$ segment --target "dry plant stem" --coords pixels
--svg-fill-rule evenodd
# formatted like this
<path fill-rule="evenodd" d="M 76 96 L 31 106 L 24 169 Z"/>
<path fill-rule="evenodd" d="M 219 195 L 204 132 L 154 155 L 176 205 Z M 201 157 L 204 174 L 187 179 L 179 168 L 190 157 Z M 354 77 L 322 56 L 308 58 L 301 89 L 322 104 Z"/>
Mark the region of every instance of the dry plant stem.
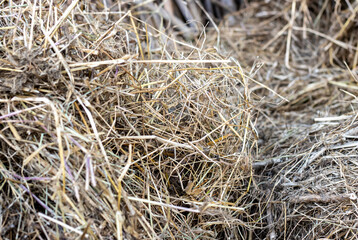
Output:
<path fill-rule="evenodd" d="M 29 41 L 28 46 L 28 50 L 31 50 L 32 48 L 33 38 L 34 32 L 34 28 L 36 17 L 35 18 L 36 12 L 36 5 L 37 1 L 35 0 L 32 6 L 32 16 L 33 16 L 31 24 L 30 33 Z"/>
<path fill-rule="evenodd" d="M 116 211 L 116 218 L 117 234 L 117 239 L 123 239 L 123 232 L 122 234 L 124 221 L 125 219 L 123 217 L 121 212 L 120 211 Z"/>
<path fill-rule="evenodd" d="M 314 194 L 299 196 L 294 197 L 296 198 L 290 199 L 291 202 L 296 203 L 325 203 L 338 202 L 353 201 L 357 199 L 357 197 L 354 193 L 353 194 L 349 194 L 329 195 L 316 195 Z"/>
<path fill-rule="evenodd" d="M 55 223 L 69 230 L 77 233 L 82 235 L 83 233 L 83 232 L 68 225 L 62 222 L 50 217 L 45 215 L 46 214 L 38 213 L 38 216 L 47 220 Z"/>
<path fill-rule="evenodd" d="M 139 51 L 141 55 L 142 60 L 144 60 L 144 56 L 141 43 L 140 38 L 138 34 L 137 28 L 134 22 L 131 12 L 129 12 L 129 16 L 134 30 L 138 43 Z"/>
<path fill-rule="evenodd" d="M 290 63 L 289 65 L 290 57 L 290 51 L 292 35 L 292 30 L 295 19 L 296 7 L 296 0 L 293 0 L 291 10 L 291 19 L 289 24 L 287 40 L 286 45 L 285 63 L 286 66 L 289 70 L 290 68 Z"/>
<path fill-rule="evenodd" d="M 151 136 L 125 136 L 118 138 L 121 140 L 157 140 L 160 142 L 167 144 L 169 144 L 175 147 L 187 149 L 192 150 L 194 150 L 194 147 L 189 144 L 185 144 L 179 143 L 169 140 L 157 136 L 153 136 L 153 135 Z"/>
<path fill-rule="evenodd" d="M 283 157 L 281 157 L 277 158 L 269 159 L 257 162 L 254 162 L 252 165 L 253 169 L 258 169 L 267 167 L 273 165 L 281 163 L 285 160 L 284 159 Z"/>
<path fill-rule="evenodd" d="M 270 240 L 274 240 L 277 239 L 277 235 L 275 231 L 273 218 L 272 213 L 273 215 L 272 210 L 272 204 L 268 204 L 267 209 L 267 218 L 268 226 L 270 227 L 269 234 L 269 238 Z"/>
<path fill-rule="evenodd" d="M 113 59 L 115 60 L 110 60 L 94 62 L 77 63 L 73 64 L 69 64 L 70 69 L 71 68 L 75 68 L 82 67 L 91 68 L 98 67 L 102 65 L 121 64 L 137 64 L 141 63 L 154 64 L 165 64 L 163 63 L 170 64 L 179 64 L 184 63 L 182 64 L 189 63 L 187 64 L 196 63 L 229 63 L 232 61 L 230 60 L 189 60 L 191 59 L 185 60 L 133 60 L 117 59 Z M 82 68 L 79 70 L 83 70 L 86 68 Z"/>
<path fill-rule="evenodd" d="M 8 118 L 12 116 L 15 116 L 24 112 L 31 111 L 46 106 L 46 104 L 42 104 L 37 106 L 36 106 L 13 112 L 0 116 L 0 120 L 6 118 Z M 8 102 L 8 100 L 2 99 L 0 99 L 0 101 L 7 102 Z"/>

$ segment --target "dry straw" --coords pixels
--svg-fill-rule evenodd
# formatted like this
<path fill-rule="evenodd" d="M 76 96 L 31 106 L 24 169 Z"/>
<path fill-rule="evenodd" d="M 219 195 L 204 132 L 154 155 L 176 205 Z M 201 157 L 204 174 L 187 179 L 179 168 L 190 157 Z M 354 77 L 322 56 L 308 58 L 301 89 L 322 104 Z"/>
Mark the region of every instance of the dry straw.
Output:
<path fill-rule="evenodd" d="M 250 164 L 250 153 L 255 144 L 254 117 L 252 110 L 248 74 L 234 61 L 222 56 L 203 41 L 196 44 L 181 41 L 142 21 L 138 12 L 124 4 L 121 11 L 109 12 L 98 3 L 74 1 L 69 5 L 46 1 L 2 1 L 0 25 L 0 86 L 1 230 L 2 238 L 61 239 L 117 239 L 202 238 L 214 238 L 229 234 L 240 235 L 239 228 L 249 228 L 253 225 L 247 210 L 250 204 L 246 197 L 248 189 L 247 184 L 252 176 Z"/>
<path fill-rule="evenodd" d="M 357 1 L 258 0 L 254 1 L 215 1 L 82 1 L 62 2 L 36 1 L 0 1 L 0 238 L 8 239 L 246 239 L 357 239 L 357 146 L 358 130 L 356 121 L 358 45 Z M 215 21 L 229 13 L 220 24 Z"/>
<path fill-rule="evenodd" d="M 357 239 L 357 161 L 357 121 L 357 78 L 358 42 L 357 1 L 304 1 L 293 0 L 289 1 L 251 1 L 245 8 L 234 14 L 236 22 L 229 18 L 219 26 L 222 42 L 236 53 L 234 54 L 243 66 L 253 65 L 249 73 L 256 73 L 255 80 L 266 85 L 290 102 L 285 102 L 260 86 L 253 86 L 251 101 L 259 98 L 253 96 L 266 96 L 253 106 L 260 113 L 255 126 L 259 135 L 257 159 L 253 162 L 254 176 L 253 186 L 249 192 L 252 202 L 250 212 L 258 228 L 248 234 L 246 238 L 260 239 Z"/>

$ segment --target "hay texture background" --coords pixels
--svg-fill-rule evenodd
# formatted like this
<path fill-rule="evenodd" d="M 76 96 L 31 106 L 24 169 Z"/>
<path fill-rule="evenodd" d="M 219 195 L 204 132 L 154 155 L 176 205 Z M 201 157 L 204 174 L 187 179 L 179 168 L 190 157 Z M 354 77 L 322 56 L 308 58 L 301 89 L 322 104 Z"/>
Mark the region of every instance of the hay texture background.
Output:
<path fill-rule="evenodd" d="M 282 1 L 83 1 L 0 1 L 0 238 L 8 239 L 357 239 L 357 125 L 356 121 L 358 44 L 357 1 Z"/>

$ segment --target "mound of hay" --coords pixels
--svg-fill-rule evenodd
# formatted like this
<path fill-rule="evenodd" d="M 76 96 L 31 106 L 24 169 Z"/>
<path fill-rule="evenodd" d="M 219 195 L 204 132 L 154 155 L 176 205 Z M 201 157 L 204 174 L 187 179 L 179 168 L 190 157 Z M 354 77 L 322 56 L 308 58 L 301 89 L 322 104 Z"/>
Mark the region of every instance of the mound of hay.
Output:
<path fill-rule="evenodd" d="M 260 112 L 256 127 L 259 134 L 257 158 L 253 164 L 255 171 L 253 186 L 249 194 L 252 199 L 251 216 L 257 220 L 257 229 L 253 229 L 253 237 L 259 239 L 356 239 L 358 233 L 356 229 L 357 201 L 357 184 L 356 153 L 357 144 L 356 117 L 358 43 L 357 1 L 251 1 L 249 5 L 235 14 L 236 21 L 226 21 L 220 26 L 222 42 L 227 49 L 232 49 L 243 66 L 256 65 L 250 72 L 257 72 L 255 79 L 269 87 L 289 101 L 285 102 L 264 88 L 256 87 L 252 89 L 254 94 L 266 97 L 255 108 Z"/>
<path fill-rule="evenodd" d="M 355 239 L 358 233 L 356 229 L 357 203 L 357 130 L 356 115 L 358 68 L 357 1 L 282 1 L 185 1 L 143 1 L 119 3 L 109 0 L 101 2 L 84 2 L 76 0 L 68 3 L 4 1 L 0 2 L 0 203 L 0 237 L 6 239 L 113 239 Z M 215 20 L 223 18 L 220 24 Z"/>
<path fill-rule="evenodd" d="M 256 142 L 256 136 L 248 75 L 235 60 L 220 55 L 216 49 L 206 44 L 204 37 L 194 45 L 179 41 L 140 20 L 134 12 L 121 10 L 113 13 L 91 3 L 74 1 L 70 4 L 57 5 L 44 1 L 25 2 L 15 1 L 2 1 L 0 25 L 0 115 L 1 237 L 5 239 L 114 239 L 198 238 L 202 239 L 225 238 L 246 238 L 253 221 L 246 208 L 251 204 L 247 194 L 252 175 L 250 157 Z"/>

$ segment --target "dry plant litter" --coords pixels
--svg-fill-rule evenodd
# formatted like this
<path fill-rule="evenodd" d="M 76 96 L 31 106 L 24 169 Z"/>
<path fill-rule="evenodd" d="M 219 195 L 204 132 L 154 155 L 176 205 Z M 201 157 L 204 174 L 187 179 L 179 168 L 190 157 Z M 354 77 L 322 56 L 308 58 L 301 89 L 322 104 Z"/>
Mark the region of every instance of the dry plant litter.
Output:
<path fill-rule="evenodd" d="M 84 2 L 76 0 L 71 3 L 0 1 L 0 113 L 1 203 L 0 232 L 3 239 L 31 238 L 54 239 L 278 239 L 357 239 L 357 124 L 356 120 L 358 44 L 357 1 L 309 1 L 305 0 L 255 1 L 183 1 L 174 0 L 160 1 Z"/>
<path fill-rule="evenodd" d="M 113 13 L 104 11 L 99 5 L 78 1 L 58 5 L 49 1 L 13 2 L 1 1 L 1 40 L 0 84 L 1 204 L 1 238 L 6 239 L 168 239 L 209 239 L 228 236 L 236 238 L 246 237 L 246 230 L 253 222 L 247 209 L 251 203 L 247 196 L 252 175 L 250 160 L 257 136 L 254 128 L 255 114 L 252 110 L 249 84 L 250 78 L 237 61 L 221 55 L 216 49 L 203 43 L 190 44 L 148 24 L 139 18 L 134 8 Z"/>

